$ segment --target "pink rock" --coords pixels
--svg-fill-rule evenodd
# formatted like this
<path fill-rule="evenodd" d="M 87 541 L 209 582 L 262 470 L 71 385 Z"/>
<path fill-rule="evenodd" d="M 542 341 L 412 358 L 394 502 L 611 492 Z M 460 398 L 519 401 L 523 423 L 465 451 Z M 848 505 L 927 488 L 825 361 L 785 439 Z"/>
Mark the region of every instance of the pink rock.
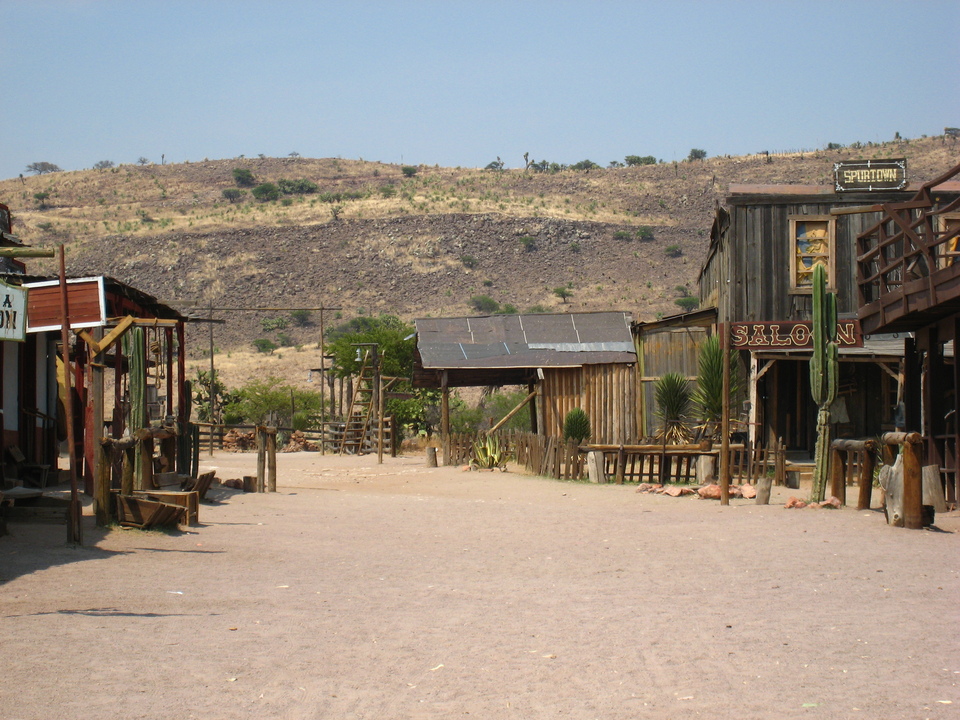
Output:
<path fill-rule="evenodd" d="M 683 494 L 683 488 L 676 486 L 671 486 L 663 489 L 663 494 L 673 497 L 678 497 Z"/>
<path fill-rule="evenodd" d="M 828 508 L 839 509 L 843 506 L 841 502 L 836 496 L 831 496 L 819 504 L 821 508 Z"/>
<path fill-rule="evenodd" d="M 748 499 L 752 499 L 756 497 L 757 493 L 755 488 L 751 485 L 746 483 L 741 486 L 741 493 L 742 497 Z"/>
<path fill-rule="evenodd" d="M 663 487 L 662 484 L 648 483 L 641 483 L 638 487 L 637 492 L 645 492 L 643 493 L 655 492 Z"/>
<path fill-rule="evenodd" d="M 239 490 L 243 490 L 243 483 L 242 479 L 228 479 L 221 481 L 221 485 L 230 488 Z"/>
<path fill-rule="evenodd" d="M 790 497 L 785 505 L 785 509 L 798 508 L 804 508 L 807 506 L 806 502 L 796 497 Z"/>
<path fill-rule="evenodd" d="M 700 498 L 707 499 L 720 499 L 721 495 L 721 489 L 719 485 L 715 484 L 709 484 L 698 489 L 697 492 Z"/>

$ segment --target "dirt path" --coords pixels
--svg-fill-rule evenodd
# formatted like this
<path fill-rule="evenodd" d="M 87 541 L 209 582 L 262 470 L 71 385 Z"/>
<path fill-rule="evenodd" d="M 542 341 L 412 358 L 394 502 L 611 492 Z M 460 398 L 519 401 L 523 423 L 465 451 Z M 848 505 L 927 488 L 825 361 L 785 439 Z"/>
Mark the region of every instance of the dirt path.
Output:
<path fill-rule="evenodd" d="M 784 510 L 781 504 L 761 507 L 739 499 L 724 509 L 715 502 L 637 494 L 632 486 L 562 483 L 510 473 L 477 473 L 425 468 L 421 457 L 398 458 L 378 467 L 374 458 L 342 458 L 303 453 L 279 456 L 280 492 L 251 496 L 219 488 L 201 511 L 202 526 L 176 533 L 86 529 L 86 547 L 65 548 L 63 526 L 16 526 L 0 543 L 0 635 L 3 671 L 0 686 L 0 717 L 10 720 L 169 718 L 574 718 L 949 718 L 960 708 L 960 644 L 958 640 L 960 517 L 938 517 L 939 532 L 890 529 L 877 511 Z M 224 455 L 202 459 L 223 478 L 254 474 L 255 455 Z"/>

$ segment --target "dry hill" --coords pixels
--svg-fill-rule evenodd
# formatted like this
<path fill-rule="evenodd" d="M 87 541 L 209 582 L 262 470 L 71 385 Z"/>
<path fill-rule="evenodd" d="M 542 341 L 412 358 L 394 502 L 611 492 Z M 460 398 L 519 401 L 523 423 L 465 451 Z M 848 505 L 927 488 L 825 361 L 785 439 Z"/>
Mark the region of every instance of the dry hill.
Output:
<path fill-rule="evenodd" d="M 911 181 L 927 180 L 957 162 L 958 146 L 939 137 L 801 154 L 709 158 L 703 161 L 551 173 L 516 170 L 500 171 L 419 166 L 411 177 L 399 166 L 359 160 L 288 158 L 242 158 L 170 165 L 124 165 L 109 169 L 54 173 L 0 181 L 0 201 L 12 206 L 16 235 L 31 246 L 65 244 L 70 275 L 107 274 L 151 293 L 170 304 L 228 308 L 278 308 L 261 312 L 215 311 L 227 324 L 217 327 L 214 341 L 227 379 L 237 383 L 252 374 L 274 373 L 305 381 L 307 368 L 316 363 L 319 312 L 301 327 L 282 308 L 327 308 L 326 325 L 360 314 L 392 313 L 405 317 L 475 314 L 470 298 L 485 296 L 521 311 L 628 310 L 641 320 L 680 311 L 674 300 L 694 288 L 716 202 L 722 202 L 731 183 L 830 183 L 834 160 L 907 156 Z M 278 201 L 258 202 L 247 192 L 236 203 L 226 200 L 222 191 L 237 187 L 232 170 L 248 169 L 258 183 L 305 180 L 317 186 L 313 192 L 285 194 Z M 269 357 L 251 352 L 251 342 L 260 337 L 292 345 Z M 199 362 L 207 346 L 206 329 L 191 332 L 192 357 Z M 31 261 L 29 273 L 53 272 L 53 265 Z M 570 291 L 564 301 L 553 292 L 560 286 Z"/>

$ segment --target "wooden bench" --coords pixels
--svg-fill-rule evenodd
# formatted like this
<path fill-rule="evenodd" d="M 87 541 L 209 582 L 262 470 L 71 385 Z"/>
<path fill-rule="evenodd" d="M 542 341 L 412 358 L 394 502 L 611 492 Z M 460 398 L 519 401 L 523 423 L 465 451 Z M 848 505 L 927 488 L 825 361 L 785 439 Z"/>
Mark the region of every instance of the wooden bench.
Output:
<path fill-rule="evenodd" d="M 12 445 L 6 449 L 10 457 L 14 462 L 16 469 L 17 476 L 41 489 L 45 488 L 47 483 L 50 465 L 27 462 L 27 459 L 18 446 Z"/>
<path fill-rule="evenodd" d="M 115 493 L 118 521 L 121 526 L 145 529 L 183 523 L 186 512 L 184 507 L 133 495 L 127 496 Z"/>

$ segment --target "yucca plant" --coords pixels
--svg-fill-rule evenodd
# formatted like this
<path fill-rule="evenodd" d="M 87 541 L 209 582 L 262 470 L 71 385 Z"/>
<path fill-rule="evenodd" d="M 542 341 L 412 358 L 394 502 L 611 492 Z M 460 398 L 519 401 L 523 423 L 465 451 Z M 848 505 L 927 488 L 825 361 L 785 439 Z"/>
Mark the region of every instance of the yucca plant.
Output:
<path fill-rule="evenodd" d="M 589 418 L 587 414 L 583 409 L 578 407 L 569 411 L 564 419 L 563 434 L 565 440 L 574 440 L 578 445 L 591 436 L 591 426 Z"/>
<path fill-rule="evenodd" d="M 697 385 L 692 395 L 692 400 L 696 407 L 700 424 L 698 428 L 700 435 L 705 438 L 718 439 L 723 407 L 723 352 L 718 335 L 711 335 L 701 345 L 698 357 L 698 372 Z M 731 397 L 735 397 L 740 391 L 739 375 L 734 371 L 736 351 L 731 351 L 731 371 L 729 391 Z"/>
<path fill-rule="evenodd" d="M 690 441 L 691 433 L 688 423 L 690 415 L 691 397 L 691 390 L 688 382 L 682 375 L 675 373 L 667 373 L 657 380 L 655 386 L 655 398 L 657 405 L 657 417 L 661 420 L 662 424 L 655 436 L 657 441 L 666 444 L 682 444 Z"/>
<path fill-rule="evenodd" d="M 488 469 L 499 468 L 504 471 L 510 456 L 496 436 L 491 435 L 477 439 L 473 446 L 470 466 L 475 469 Z"/>

